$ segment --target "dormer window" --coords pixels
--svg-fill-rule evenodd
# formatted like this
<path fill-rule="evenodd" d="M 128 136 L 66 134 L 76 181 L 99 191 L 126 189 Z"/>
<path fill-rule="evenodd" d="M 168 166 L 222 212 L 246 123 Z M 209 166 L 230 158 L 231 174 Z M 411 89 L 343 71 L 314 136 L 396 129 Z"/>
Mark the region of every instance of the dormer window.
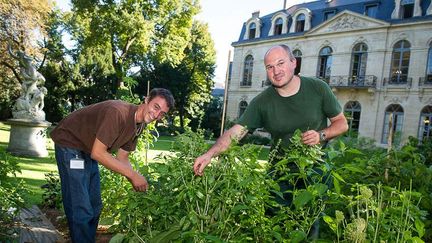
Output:
<path fill-rule="evenodd" d="M 395 7 L 392 13 L 391 18 L 394 19 L 405 19 L 415 17 L 422 16 L 422 9 L 420 4 L 421 0 L 395 0 Z M 429 13 L 429 10 L 426 12 Z"/>
<path fill-rule="evenodd" d="M 305 15 L 303 14 L 299 14 L 296 19 L 296 23 L 295 32 L 303 32 L 305 28 Z"/>
<path fill-rule="evenodd" d="M 374 4 L 372 5 L 366 5 L 365 8 L 365 15 L 370 17 L 375 18 L 377 17 L 378 9 L 378 4 Z"/>
<path fill-rule="evenodd" d="M 334 16 L 336 15 L 336 10 L 333 10 L 329 11 L 325 11 L 324 14 L 324 21 L 328 20 Z"/>
<path fill-rule="evenodd" d="M 256 25 L 255 23 L 251 23 L 249 26 L 249 39 L 251 39 L 255 38 L 256 34 Z"/>
<path fill-rule="evenodd" d="M 279 11 L 279 12 L 273 15 L 272 18 L 271 23 L 271 27 L 268 33 L 268 36 L 275 36 L 285 34 L 287 33 L 288 23 L 288 16 L 286 12 L 284 11 Z"/>
<path fill-rule="evenodd" d="M 274 31 L 274 35 L 280 35 L 282 34 L 283 22 L 282 18 L 278 18 L 275 22 Z"/>
<path fill-rule="evenodd" d="M 252 13 L 252 17 L 245 23 L 246 28 L 245 33 L 243 39 L 245 40 L 257 38 L 260 38 L 260 31 L 262 24 L 262 23 L 259 17 L 259 11 Z"/>
<path fill-rule="evenodd" d="M 414 0 L 404 0 L 402 1 L 401 2 L 401 15 L 403 19 L 410 18 L 414 16 Z"/>
<path fill-rule="evenodd" d="M 300 8 L 295 11 L 292 15 L 292 23 L 289 30 L 289 33 L 302 32 L 309 31 L 311 27 L 311 18 L 312 14 L 310 10 L 306 8 Z"/>

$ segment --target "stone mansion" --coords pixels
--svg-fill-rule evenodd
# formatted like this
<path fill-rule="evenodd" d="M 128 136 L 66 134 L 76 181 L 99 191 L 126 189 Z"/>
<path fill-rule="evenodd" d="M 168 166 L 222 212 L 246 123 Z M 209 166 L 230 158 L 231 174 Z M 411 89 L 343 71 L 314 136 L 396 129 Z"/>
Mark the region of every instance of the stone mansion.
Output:
<path fill-rule="evenodd" d="M 237 119 L 256 95 L 268 87 L 268 83 L 264 66 L 264 54 L 271 47 L 278 44 L 285 44 L 289 46 L 297 60 L 296 73 L 303 76 L 319 77 L 328 83 L 337 97 L 348 119 L 351 134 L 374 139 L 378 145 L 386 146 L 389 134 L 393 134 L 394 141 L 405 142 L 410 135 L 420 139 L 432 137 L 432 40 L 432 0 L 320 0 L 296 5 L 262 16 L 257 11 L 244 23 L 238 40 L 232 43 L 234 50 L 233 60 L 231 64 L 228 85 L 227 110 L 227 118 L 231 120 Z"/>

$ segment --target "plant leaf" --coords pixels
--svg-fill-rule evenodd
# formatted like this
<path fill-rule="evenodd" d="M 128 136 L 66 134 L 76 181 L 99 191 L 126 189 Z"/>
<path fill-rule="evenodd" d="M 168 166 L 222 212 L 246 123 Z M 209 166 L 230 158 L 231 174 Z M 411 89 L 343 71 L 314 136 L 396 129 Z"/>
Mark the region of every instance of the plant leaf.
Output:
<path fill-rule="evenodd" d="M 337 225 L 333 219 L 334 218 L 329 217 L 331 216 L 326 215 L 322 217 L 324 218 L 323 219 L 329 226 L 335 233 L 337 229 Z"/>
<path fill-rule="evenodd" d="M 125 236 L 124 234 L 119 233 L 117 234 L 113 237 L 110 239 L 109 243 L 122 243 L 123 240 Z"/>
<path fill-rule="evenodd" d="M 300 208 L 302 207 L 310 201 L 313 197 L 312 193 L 308 191 L 302 191 L 298 196 L 297 195 L 293 201 L 293 202 L 296 208 Z"/>
<path fill-rule="evenodd" d="M 423 236 L 425 232 L 424 226 L 425 226 L 423 222 L 421 220 L 417 219 L 415 221 L 415 227 L 420 238 L 423 237 Z"/>

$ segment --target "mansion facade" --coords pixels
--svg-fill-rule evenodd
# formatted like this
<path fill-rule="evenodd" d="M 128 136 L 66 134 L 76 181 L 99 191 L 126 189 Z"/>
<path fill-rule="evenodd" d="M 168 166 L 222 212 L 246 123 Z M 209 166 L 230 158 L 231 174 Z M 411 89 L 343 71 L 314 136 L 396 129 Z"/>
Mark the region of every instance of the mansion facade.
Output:
<path fill-rule="evenodd" d="M 336 95 L 348 119 L 351 134 L 374 139 L 378 145 L 386 146 L 389 134 L 393 134 L 393 140 L 404 143 L 410 135 L 420 139 L 432 137 L 432 40 L 432 0 L 320 0 L 291 6 L 261 17 L 259 12 L 255 12 L 244 24 L 238 41 L 232 43 L 234 54 L 228 83 L 227 118 L 233 121 L 239 117 L 254 97 L 269 86 L 264 65 L 264 55 L 269 48 L 275 45 L 284 44 L 289 46 L 297 60 L 296 73 L 303 76 L 317 77 L 326 81 Z"/>

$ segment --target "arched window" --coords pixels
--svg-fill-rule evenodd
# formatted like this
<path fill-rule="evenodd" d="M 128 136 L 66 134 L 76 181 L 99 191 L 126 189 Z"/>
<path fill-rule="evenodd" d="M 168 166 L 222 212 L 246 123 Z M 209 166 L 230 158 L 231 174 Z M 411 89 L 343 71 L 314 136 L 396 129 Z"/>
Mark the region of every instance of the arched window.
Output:
<path fill-rule="evenodd" d="M 322 79 L 326 81 L 328 84 L 330 77 L 331 73 L 332 57 L 332 50 L 329 46 L 322 48 L 319 54 L 318 71 L 317 76 Z"/>
<path fill-rule="evenodd" d="M 249 39 L 251 39 L 255 38 L 256 34 L 256 25 L 255 23 L 251 23 L 249 26 Z"/>
<path fill-rule="evenodd" d="M 296 19 L 296 27 L 295 32 L 303 32 L 305 27 L 305 15 L 303 14 L 299 14 Z"/>
<path fill-rule="evenodd" d="M 400 105 L 396 104 L 391 104 L 386 108 L 384 120 L 383 130 L 382 141 L 380 141 L 384 144 L 387 144 L 391 132 L 392 135 L 392 144 L 399 144 L 401 140 L 404 114 L 403 108 Z"/>
<path fill-rule="evenodd" d="M 244 64 L 243 79 L 241 83 L 240 82 L 240 86 L 251 86 L 252 78 L 253 67 L 253 63 L 254 59 L 253 59 L 252 55 L 247 55 L 245 59 Z"/>
<path fill-rule="evenodd" d="M 299 50 L 297 49 L 293 51 L 293 55 L 296 59 L 296 67 L 294 73 L 296 75 L 300 73 L 301 69 L 302 56 L 302 52 Z"/>
<path fill-rule="evenodd" d="M 428 83 L 432 83 L 432 41 L 429 47 L 429 50 L 427 64 L 426 76 L 426 80 L 424 80 Z"/>
<path fill-rule="evenodd" d="M 431 132 L 432 126 L 432 106 L 430 105 L 425 107 L 424 107 L 421 112 L 420 117 L 419 128 L 419 132 L 418 137 L 420 141 L 422 141 L 426 139 L 431 139 L 432 137 L 432 130 Z"/>
<path fill-rule="evenodd" d="M 356 85 L 363 84 L 366 72 L 367 54 L 368 48 L 366 44 L 362 43 L 357 43 L 354 47 L 352 51 L 351 70 L 351 78 L 350 83 Z"/>
<path fill-rule="evenodd" d="M 408 78 L 408 73 L 410 58 L 410 44 L 408 41 L 402 40 L 395 44 L 393 48 L 392 59 L 391 74 L 391 78 L 390 82 L 393 83 L 406 83 Z"/>
<path fill-rule="evenodd" d="M 358 135 L 359 127 L 361 112 L 361 106 L 359 102 L 357 101 L 349 101 L 345 106 L 344 111 L 346 118 L 347 116 L 348 124 L 349 128 L 348 135 L 352 137 L 357 137 Z"/>
<path fill-rule="evenodd" d="M 243 114 L 246 109 L 248 105 L 249 104 L 245 101 L 241 101 L 239 104 L 239 117 Z"/>
<path fill-rule="evenodd" d="M 281 35 L 282 33 L 283 23 L 283 19 L 281 18 L 277 18 L 275 22 L 274 31 L 274 35 Z"/>

